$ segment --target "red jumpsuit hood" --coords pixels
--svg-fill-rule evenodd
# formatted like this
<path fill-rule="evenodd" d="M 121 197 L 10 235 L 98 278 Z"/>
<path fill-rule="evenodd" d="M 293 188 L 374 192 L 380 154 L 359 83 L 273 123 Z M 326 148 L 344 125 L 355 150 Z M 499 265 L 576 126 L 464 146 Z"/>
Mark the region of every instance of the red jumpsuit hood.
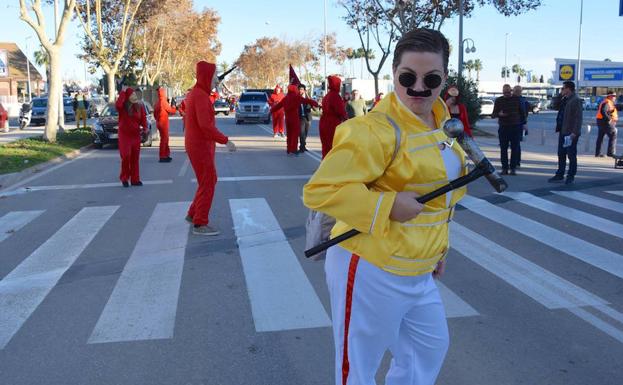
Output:
<path fill-rule="evenodd" d="M 329 90 L 335 91 L 339 92 L 341 87 L 341 80 L 339 77 L 335 76 L 328 76 L 328 86 Z"/>
<path fill-rule="evenodd" d="M 125 92 L 126 92 L 126 100 L 130 99 L 129 98 L 134 92 L 133 88 L 127 88 Z"/>
<path fill-rule="evenodd" d="M 276 85 L 274 89 L 274 92 L 275 94 L 280 93 L 282 92 L 282 88 L 278 85 Z"/>
<path fill-rule="evenodd" d="M 166 100 L 167 95 L 166 93 L 166 89 L 162 87 L 159 87 L 158 90 L 158 96 L 160 100 Z"/>
<path fill-rule="evenodd" d="M 288 93 L 293 93 L 298 94 L 298 86 L 293 84 L 292 84 L 288 86 Z"/>
<path fill-rule="evenodd" d="M 208 93 L 210 93 L 212 89 L 212 80 L 216 71 L 216 64 L 210 63 L 203 61 L 199 61 L 196 66 L 196 76 L 197 80 L 196 85 Z"/>

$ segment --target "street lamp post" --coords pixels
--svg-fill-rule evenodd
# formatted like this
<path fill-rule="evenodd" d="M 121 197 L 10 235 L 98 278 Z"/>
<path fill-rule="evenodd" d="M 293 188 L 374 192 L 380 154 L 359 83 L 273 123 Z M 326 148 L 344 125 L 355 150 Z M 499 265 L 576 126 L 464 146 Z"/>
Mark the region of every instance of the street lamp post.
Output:
<path fill-rule="evenodd" d="M 464 61 L 463 56 L 463 0 L 459 0 L 459 40 L 458 61 L 457 82 L 459 86 L 462 81 L 463 61 Z"/>
<path fill-rule="evenodd" d="M 27 88 L 28 98 L 29 104 L 32 100 L 31 95 L 31 81 L 29 59 L 29 49 L 28 40 L 33 36 L 29 36 L 25 38 L 26 44 L 26 52 L 25 57 L 26 55 L 27 69 L 27 82 L 28 80 Z"/>
<path fill-rule="evenodd" d="M 508 36 L 512 33 L 509 32 L 505 33 L 505 52 L 504 71 L 504 78 L 506 82 L 508 69 L 507 66 L 507 58 L 508 48 L 507 50 L 508 44 Z"/>
<path fill-rule="evenodd" d="M 581 66 L 581 48 L 582 30 L 583 8 L 583 0 L 580 0 L 580 12 L 579 33 L 578 44 L 577 73 L 576 79 L 577 83 L 577 88 L 579 93 L 580 86 L 580 83 L 582 79 Z"/>
<path fill-rule="evenodd" d="M 327 83 L 327 21 L 326 0 L 324 0 L 324 43 L 323 41 L 324 47 L 324 95 L 326 95 L 328 86 Z"/>

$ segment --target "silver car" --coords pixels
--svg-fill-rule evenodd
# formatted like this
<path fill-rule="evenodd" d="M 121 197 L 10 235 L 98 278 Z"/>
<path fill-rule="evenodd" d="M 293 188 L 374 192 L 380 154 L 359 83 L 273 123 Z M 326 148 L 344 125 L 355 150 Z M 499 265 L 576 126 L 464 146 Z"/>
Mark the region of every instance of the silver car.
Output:
<path fill-rule="evenodd" d="M 264 92 L 243 92 L 241 95 L 236 108 L 236 112 L 235 116 L 236 120 L 236 124 L 241 124 L 242 122 L 249 121 L 262 122 L 266 124 L 270 123 L 270 107 L 268 103 L 268 95 Z"/>

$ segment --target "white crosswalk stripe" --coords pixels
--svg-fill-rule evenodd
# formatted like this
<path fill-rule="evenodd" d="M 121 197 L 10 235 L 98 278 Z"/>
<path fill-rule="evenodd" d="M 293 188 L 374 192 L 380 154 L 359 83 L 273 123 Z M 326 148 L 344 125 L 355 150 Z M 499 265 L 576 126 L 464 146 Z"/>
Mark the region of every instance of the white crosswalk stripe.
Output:
<path fill-rule="evenodd" d="M 607 193 L 615 195 L 622 196 L 623 198 L 623 191 L 606 191 Z"/>
<path fill-rule="evenodd" d="M 262 198 L 254 199 L 229 199 L 233 219 L 253 314 L 256 331 L 275 331 L 330 326 L 330 320 L 322 304 L 316 294 L 266 200 Z"/>
<path fill-rule="evenodd" d="M 88 207 L 83 209 L 4 278 L 0 283 L 0 349 L 3 349 L 54 287 L 62 276 L 71 266 L 118 208 L 118 206 L 108 206 L 104 207 Z"/>
<path fill-rule="evenodd" d="M 158 203 L 141 235 L 90 338 L 88 343 L 98 343 L 169 338 L 173 337 L 179 290 L 184 262 L 185 249 L 189 232 L 189 225 L 180 214 L 185 212 L 190 202 Z"/>
<path fill-rule="evenodd" d="M 522 216 L 492 204 L 482 199 L 466 196 L 459 203 L 473 212 L 499 224 L 567 254 L 614 275 L 623 279 L 623 255 L 611 251 L 542 224 L 534 220 Z"/>
<path fill-rule="evenodd" d="M 30 211 L 21 211 L 11 212 L 6 214 L 0 218 L 0 242 L 6 239 L 12 234 L 16 232 L 41 215 L 45 211 L 39 210 L 34 210 Z"/>
<path fill-rule="evenodd" d="M 571 199 L 579 201 L 585 204 L 594 206 L 613 211 L 619 213 L 623 213 L 623 203 L 621 203 L 580 192 L 576 191 L 552 191 L 552 193 Z"/>
<path fill-rule="evenodd" d="M 565 219 L 612 235 L 623 239 L 623 225 L 588 213 L 537 197 L 531 194 L 522 192 L 506 192 L 502 194 L 522 203 Z"/>

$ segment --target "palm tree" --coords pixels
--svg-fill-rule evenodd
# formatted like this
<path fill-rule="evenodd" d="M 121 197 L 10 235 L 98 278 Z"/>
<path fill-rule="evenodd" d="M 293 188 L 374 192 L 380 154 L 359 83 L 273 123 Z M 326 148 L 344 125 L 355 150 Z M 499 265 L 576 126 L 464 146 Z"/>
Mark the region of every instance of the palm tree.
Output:
<path fill-rule="evenodd" d="M 468 72 L 468 77 L 471 81 L 472 75 L 472 70 L 474 70 L 474 61 L 472 60 L 468 60 L 468 61 L 464 63 L 464 67 Z"/>
<path fill-rule="evenodd" d="M 511 69 L 512 73 L 517 74 L 517 81 L 520 82 L 521 82 L 521 77 L 526 75 L 524 74 L 526 74 L 524 69 L 518 64 L 514 64 Z"/>
<path fill-rule="evenodd" d="M 46 50 L 42 47 L 41 46 L 39 50 L 34 52 L 35 63 L 39 66 L 45 66 L 46 76 L 46 92 L 48 92 L 49 88 L 50 71 L 49 66 L 49 55 L 48 55 Z"/>
<path fill-rule="evenodd" d="M 480 73 L 483 69 L 483 65 L 481 60 L 479 59 L 475 59 L 474 62 L 474 68 L 473 68 L 476 72 L 476 76 L 477 76 L 476 80 L 478 83 L 479 79 L 479 75 Z"/>

